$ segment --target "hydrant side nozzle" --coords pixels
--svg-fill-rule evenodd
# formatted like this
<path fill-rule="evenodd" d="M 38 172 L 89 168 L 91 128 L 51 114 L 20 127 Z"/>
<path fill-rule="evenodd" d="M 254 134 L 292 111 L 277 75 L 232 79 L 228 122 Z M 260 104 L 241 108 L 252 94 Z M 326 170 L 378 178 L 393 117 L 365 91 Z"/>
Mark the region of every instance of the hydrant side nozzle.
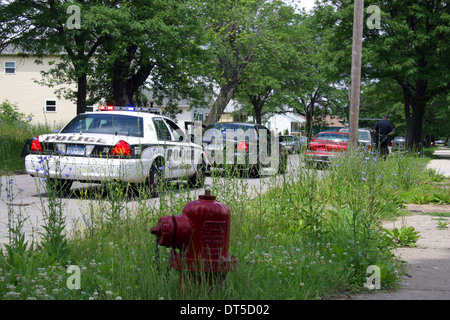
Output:
<path fill-rule="evenodd" d="M 156 226 L 150 230 L 150 233 L 155 235 L 159 244 L 159 245 L 166 246 L 171 246 L 174 240 L 175 233 L 174 222 L 174 217 L 172 216 L 169 216 L 165 217 L 160 217 Z"/>

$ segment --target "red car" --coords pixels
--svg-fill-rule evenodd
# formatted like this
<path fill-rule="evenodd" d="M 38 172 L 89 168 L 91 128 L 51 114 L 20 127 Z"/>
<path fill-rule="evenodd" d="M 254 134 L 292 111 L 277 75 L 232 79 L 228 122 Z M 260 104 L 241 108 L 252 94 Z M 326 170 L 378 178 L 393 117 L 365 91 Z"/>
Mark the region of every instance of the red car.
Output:
<path fill-rule="evenodd" d="M 341 132 L 320 132 L 315 136 L 307 146 L 305 153 L 305 159 L 307 164 L 328 164 L 331 158 L 345 151 L 346 151 L 349 139 L 349 134 Z"/>

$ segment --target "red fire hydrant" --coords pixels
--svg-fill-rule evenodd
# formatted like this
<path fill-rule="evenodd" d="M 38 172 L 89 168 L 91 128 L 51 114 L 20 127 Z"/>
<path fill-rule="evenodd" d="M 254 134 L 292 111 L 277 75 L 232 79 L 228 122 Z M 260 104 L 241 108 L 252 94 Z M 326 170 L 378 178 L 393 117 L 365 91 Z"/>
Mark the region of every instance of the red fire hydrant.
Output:
<path fill-rule="evenodd" d="M 158 244 L 163 246 L 170 247 L 173 249 L 169 257 L 169 266 L 180 271 L 185 271 L 184 276 L 188 275 L 190 279 L 194 278 L 197 281 L 201 281 L 202 277 L 206 276 L 211 285 L 215 281 L 222 281 L 226 276 L 227 272 L 235 270 L 237 265 L 237 258 L 229 255 L 230 221 L 230 209 L 225 205 L 216 201 L 216 197 L 211 195 L 209 190 L 206 190 L 205 195 L 200 195 L 198 200 L 187 203 L 183 209 L 182 214 L 162 217 L 158 221 L 157 226 L 151 229 L 151 233 L 156 235 Z M 183 277 L 180 272 L 180 284 Z"/>

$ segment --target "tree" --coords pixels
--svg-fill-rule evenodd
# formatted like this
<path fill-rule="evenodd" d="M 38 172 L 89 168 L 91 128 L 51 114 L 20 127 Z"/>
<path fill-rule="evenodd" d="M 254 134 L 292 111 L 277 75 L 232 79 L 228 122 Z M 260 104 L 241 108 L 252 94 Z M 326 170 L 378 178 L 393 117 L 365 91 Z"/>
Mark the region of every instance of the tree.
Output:
<path fill-rule="evenodd" d="M 307 69 L 303 56 L 307 50 L 309 34 L 303 23 L 303 14 L 295 14 L 294 8 L 279 2 L 265 4 L 264 13 L 266 24 L 264 31 L 260 33 L 258 43 L 255 47 L 255 54 L 252 60 L 242 72 L 242 81 L 237 90 L 237 98 L 241 103 L 251 105 L 251 112 L 254 116 L 256 123 L 261 124 L 264 113 L 272 113 L 285 112 L 287 91 L 286 80 L 302 73 Z"/>
<path fill-rule="evenodd" d="M 53 0 L 47 1 L 13 0 L 2 9 L 5 14 L 0 21 L 0 32 L 9 39 L 4 43 L 17 45 L 24 53 L 40 56 L 59 53 L 61 59 L 50 71 L 44 74 L 44 80 L 40 82 L 49 86 L 76 82 L 77 88 L 76 93 L 69 89 L 62 93 L 77 101 L 77 114 L 85 111 L 88 97 L 90 105 L 105 98 L 117 105 L 133 104 L 133 96 L 141 90 L 150 76 L 153 94 L 160 102 L 163 96 L 169 95 L 170 100 L 182 97 L 189 97 L 196 102 L 203 101 L 203 95 L 208 89 L 200 79 L 207 65 L 201 65 L 204 51 L 202 47 L 200 16 L 195 1 L 187 0 L 164 1 L 160 0 L 79 0 L 71 3 Z M 80 15 L 80 24 L 74 27 L 70 25 L 69 5 L 75 5 Z"/>
<path fill-rule="evenodd" d="M 201 46 L 202 42 L 202 26 L 197 6 L 190 0 L 164 1 L 137 0 L 135 1 L 117 1 L 115 6 L 99 10 L 96 17 L 100 20 L 99 29 L 106 34 L 106 39 L 100 48 L 97 58 L 96 74 L 92 82 L 95 88 L 102 90 L 106 84 L 108 90 L 107 95 L 114 105 L 130 105 L 134 103 L 134 97 L 144 85 L 149 85 L 154 97 L 161 101 L 164 96 L 173 99 L 189 97 L 200 101 L 205 88 L 199 78 L 202 74 L 204 68 L 199 64 L 204 62 L 203 56 L 205 52 Z M 103 80 L 105 76 L 109 81 L 105 84 Z M 113 24 L 107 23 L 114 20 Z"/>
<path fill-rule="evenodd" d="M 408 144 L 411 149 L 422 142 L 423 124 L 424 115 L 431 102 L 440 96 L 448 94 L 450 88 L 449 81 L 448 41 L 450 16 L 448 12 L 448 2 L 443 0 L 427 0 L 381 1 L 367 0 L 366 7 L 372 4 L 379 6 L 381 18 L 380 29 L 373 29 L 365 28 L 364 32 L 363 53 L 363 73 L 367 79 L 380 81 L 376 85 L 383 81 L 394 81 L 401 90 L 407 133 Z M 334 47 L 337 53 L 335 60 L 336 65 L 340 65 L 343 74 L 350 71 L 348 46 L 351 42 L 352 0 L 334 1 L 323 1 L 323 5 L 319 6 L 318 12 L 322 11 L 322 22 L 333 25 L 334 31 Z M 347 49 L 347 55 L 343 53 L 343 48 Z"/>
<path fill-rule="evenodd" d="M 2 7 L 3 15 L 0 21 L 1 30 L 5 45 L 14 45 L 26 55 L 42 56 L 55 54 L 60 55 L 61 59 L 50 72 L 43 75 L 53 77 L 49 81 L 49 86 L 58 83 L 69 83 L 75 81 L 77 85 L 76 97 L 77 107 L 77 113 L 83 113 L 86 108 L 87 84 L 87 76 L 92 66 L 91 59 L 102 42 L 102 38 L 91 32 L 91 11 L 103 5 L 108 1 L 91 1 L 86 3 L 80 0 L 73 3 L 83 11 L 83 22 L 80 26 L 72 25 L 70 20 L 72 12 L 69 7 L 71 4 L 64 1 L 46 1 L 14 0 Z"/>
<path fill-rule="evenodd" d="M 381 9 L 387 13 L 382 24 L 384 33 L 376 34 L 368 33 L 368 49 L 375 53 L 377 58 L 374 62 L 373 73 L 380 78 L 393 78 L 402 90 L 407 133 L 407 139 L 409 147 L 414 147 L 422 142 L 423 124 L 426 109 L 432 101 L 442 94 L 448 93 L 450 86 L 448 53 L 449 46 L 448 42 L 450 17 L 448 9 L 448 1 L 407 1 L 403 4 L 385 1 L 381 5 Z"/>
<path fill-rule="evenodd" d="M 306 129 L 306 134 L 310 139 L 313 135 L 313 122 L 319 119 L 317 112 L 319 109 L 321 115 L 327 115 L 333 113 L 342 114 L 347 103 L 347 93 L 340 81 L 340 74 L 337 73 L 332 61 L 334 57 L 330 52 L 330 42 L 331 34 L 330 29 L 322 26 L 318 21 L 315 15 L 307 17 L 303 23 L 302 27 L 308 36 L 301 42 L 294 42 L 297 54 L 291 62 L 291 69 L 296 71 L 289 73 L 284 82 L 284 86 L 289 100 L 288 104 L 297 112 L 305 115 L 306 121 L 305 125 Z"/>
<path fill-rule="evenodd" d="M 210 0 L 203 2 L 205 3 L 203 11 L 206 19 L 211 21 L 206 30 L 209 36 L 209 48 L 213 53 L 215 58 L 216 68 L 213 78 L 217 85 L 219 92 L 213 104 L 205 124 L 207 125 L 218 121 L 224 110 L 234 95 L 239 85 L 242 81 L 242 72 L 251 63 L 256 51 L 254 51 L 260 40 L 259 37 L 263 30 L 264 24 L 264 17 L 260 16 L 263 10 L 261 10 L 266 0 L 225 0 L 221 1 Z"/>

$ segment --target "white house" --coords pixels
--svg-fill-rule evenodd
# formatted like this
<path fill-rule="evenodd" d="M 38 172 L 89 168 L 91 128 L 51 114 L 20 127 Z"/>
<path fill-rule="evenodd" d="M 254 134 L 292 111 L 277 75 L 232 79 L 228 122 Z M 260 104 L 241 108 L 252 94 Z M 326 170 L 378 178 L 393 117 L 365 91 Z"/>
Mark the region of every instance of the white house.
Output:
<path fill-rule="evenodd" d="M 46 56 L 42 58 L 42 63 L 36 63 L 37 57 L 30 56 L 24 57 L 19 56 L 19 51 L 10 47 L 6 47 L 0 54 L 0 103 L 6 100 L 18 106 L 19 111 L 27 115 L 32 114 L 32 119 L 33 123 L 46 123 L 58 127 L 70 121 L 76 114 L 76 102 L 58 97 L 55 91 L 64 86 L 54 87 L 50 87 L 38 84 L 37 81 L 42 80 L 41 71 L 49 71 L 52 67 L 53 62 L 60 60 L 60 56 Z M 200 121 L 204 121 L 209 113 L 211 108 L 194 108 L 190 109 L 187 101 L 182 100 L 177 103 L 182 112 L 175 119 L 183 129 L 185 122 Z M 233 106 L 231 102 L 227 107 L 220 120 L 223 122 L 232 121 L 231 113 L 233 110 Z M 68 84 L 66 87 L 76 90 L 76 86 Z M 145 92 L 151 102 L 151 94 Z M 153 105 L 156 107 L 164 108 L 164 102 L 162 106 Z M 96 108 L 89 107 L 89 111 Z"/>
<path fill-rule="evenodd" d="M 72 101 L 57 97 L 55 91 L 59 87 L 50 87 L 41 85 L 35 82 L 42 80 L 41 71 L 48 71 L 52 68 L 50 63 L 61 59 L 57 56 L 47 56 L 42 58 L 42 65 L 35 62 L 37 58 L 32 56 L 26 57 L 22 57 L 18 55 L 18 51 L 10 47 L 6 47 L 0 54 L 0 103 L 6 100 L 18 106 L 19 111 L 27 115 L 32 114 L 32 121 L 38 123 L 47 123 L 51 125 L 60 125 L 67 122 L 76 115 L 76 104 Z"/>
<path fill-rule="evenodd" d="M 279 134 L 284 134 L 287 130 L 290 135 L 301 135 L 301 129 L 306 120 L 304 116 L 290 112 L 280 114 L 275 114 L 269 118 L 265 124 L 267 128 Z"/>

